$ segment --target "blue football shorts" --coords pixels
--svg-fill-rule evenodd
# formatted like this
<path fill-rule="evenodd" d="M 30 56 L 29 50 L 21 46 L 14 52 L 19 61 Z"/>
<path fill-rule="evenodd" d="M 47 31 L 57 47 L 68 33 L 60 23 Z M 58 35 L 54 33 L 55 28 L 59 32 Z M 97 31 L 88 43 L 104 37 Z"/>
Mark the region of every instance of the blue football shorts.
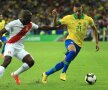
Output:
<path fill-rule="evenodd" d="M 7 41 L 6 36 L 2 36 L 1 40 L 2 42 L 6 42 Z"/>
<path fill-rule="evenodd" d="M 67 51 L 66 51 L 65 55 L 67 55 L 69 53 L 68 48 L 69 45 L 72 44 L 75 46 L 76 50 L 76 56 L 78 54 L 81 48 L 81 47 L 78 46 L 73 40 L 69 39 L 65 40 L 65 46 Z"/>

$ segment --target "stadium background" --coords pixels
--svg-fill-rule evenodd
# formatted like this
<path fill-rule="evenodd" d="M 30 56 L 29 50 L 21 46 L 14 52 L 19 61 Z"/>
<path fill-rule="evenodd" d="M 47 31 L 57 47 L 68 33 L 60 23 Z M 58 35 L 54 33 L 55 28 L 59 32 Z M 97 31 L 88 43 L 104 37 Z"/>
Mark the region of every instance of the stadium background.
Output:
<path fill-rule="evenodd" d="M 64 15 L 71 14 L 72 12 L 73 5 L 75 2 L 79 2 L 82 3 L 84 8 L 83 8 L 85 13 L 93 18 L 98 29 L 99 36 L 99 40 L 102 41 L 108 41 L 108 4 L 107 0 L 74 0 L 41 0 L 0 0 L 0 10 L 3 14 L 4 18 L 6 21 L 7 22 L 12 21 L 10 20 L 16 19 L 18 18 L 18 14 L 22 9 L 26 9 L 30 10 L 33 14 L 33 22 L 34 22 L 40 26 L 47 25 L 52 25 L 52 18 L 51 11 L 55 8 L 57 8 L 57 10 L 59 13 L 59 19 L 63 17 Z M 42 38 L 42 41 L 46 40 L 50 41 L 51 40 L 63 40 L 63 36 L 64 38 L 66 34 L 67 34 L 65 30 L 49 31 L 50 30 L 45 31 L 41 30 L 33 30 L 31 33 L 31 35 L 41 35 L 45 34 L 47 36 L 38 36 L 34 38 L 33 38 L 34 36 L 28 38 L 27 40 L 35 40 L 40 41 Z M 93 40 L 94 41 L 92 33 L 91 35 L 90 27 L 88 27 L 88 32 L 85 40 L 89 40 L 89 41 Z M 51 37 L 51 34 L 57 34 L 54 37 L 56 38 Z M 50 35 L 50 38 L 54 38 L 52 39 L 48 39 L 48 35 Z"/>

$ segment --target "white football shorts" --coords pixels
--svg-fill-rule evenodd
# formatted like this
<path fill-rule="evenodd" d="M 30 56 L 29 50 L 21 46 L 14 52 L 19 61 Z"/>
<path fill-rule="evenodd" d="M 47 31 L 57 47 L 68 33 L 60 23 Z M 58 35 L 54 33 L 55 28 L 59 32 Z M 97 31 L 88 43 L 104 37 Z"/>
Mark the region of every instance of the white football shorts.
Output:
<path fill-rule="evenodd" d="M 22 60 L 23 60 L 24 57 L 29 54 L 28 52 L 23 49 L 25 48 L 18 48 L 18 46 L 13 44 L 6 44 L 4 54 L 4 56 L 11 56 L 11 57 L 15 56 L 17 59 Z"/>

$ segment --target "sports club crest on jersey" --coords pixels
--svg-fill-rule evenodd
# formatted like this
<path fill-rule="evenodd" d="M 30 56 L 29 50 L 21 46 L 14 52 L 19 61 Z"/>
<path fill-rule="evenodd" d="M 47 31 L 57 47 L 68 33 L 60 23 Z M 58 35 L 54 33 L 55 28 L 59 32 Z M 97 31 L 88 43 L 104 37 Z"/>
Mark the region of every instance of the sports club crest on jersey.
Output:
<path fill-rule="evenodd" d="M 84 22 L 83 25 L 86 26 L 86 22 Z"/>

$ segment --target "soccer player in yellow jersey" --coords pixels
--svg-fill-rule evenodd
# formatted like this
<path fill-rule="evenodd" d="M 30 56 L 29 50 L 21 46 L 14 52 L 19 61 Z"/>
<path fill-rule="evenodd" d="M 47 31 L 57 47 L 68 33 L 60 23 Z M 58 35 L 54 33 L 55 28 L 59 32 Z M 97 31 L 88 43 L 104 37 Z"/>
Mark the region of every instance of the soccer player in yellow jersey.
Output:
<path fill-rule="evenodd" d="M 93 19 L 82 12 L 82 6 L 78 3 L 75 4 L 73 9 L 74 13 L 71 15 L 64 16 L 61 20 L 60 19 L 58 24 L 62 26 L 65 26 L 63 25 L 67 26 L 68 34 L 68 35 L 65 41 L 65 46 L 67 50 L 66 54 L 65 54 L 66 56 L 64 60 L 56 64 L 54 68 L 50 69 L 50 70 L 43 73 L 42 76 L 43 74 L 42 81 L 43 83 L 47 83 L 47 77 L 55 72 L 61 70 L 59 69 L 63 69 L 61 75 L 60 74 L 60 79 L 64 81 L 66 80 L 66 72 L 68 68 L 68 67 L 71 62 L 78 54 L 82 46 L 83 41 L 85 36 L 86 36 L 87 29 L 89 25 L 92 27 L 95 37 L 96 41 L 96 48 L 97 52 L 99 50 L 98 41 L 98 35 L 96 27 L 94 24 L 94 23 Z M 57 25 L 57 18 L 56 20 L 57 16 L 57 11 L 55 10 L 53 10 L 52 13 L 54 16 L 54 25 Z"/>
<path fill-rule="evenodd" d="M 0 30 L 2 30 L 4 28 L 5 24 L 5 20 L 3 20 L 3 16 L 1 12 L 0 15 Z M 5 44 L 7 40 L 5 35 L 4 33 L 1 39 L 1 42 L 5 43 L 4 44 L 2 49 L 2 53 L 1 51 L 2 55 L 3 56 L 5 45 Z"/>

